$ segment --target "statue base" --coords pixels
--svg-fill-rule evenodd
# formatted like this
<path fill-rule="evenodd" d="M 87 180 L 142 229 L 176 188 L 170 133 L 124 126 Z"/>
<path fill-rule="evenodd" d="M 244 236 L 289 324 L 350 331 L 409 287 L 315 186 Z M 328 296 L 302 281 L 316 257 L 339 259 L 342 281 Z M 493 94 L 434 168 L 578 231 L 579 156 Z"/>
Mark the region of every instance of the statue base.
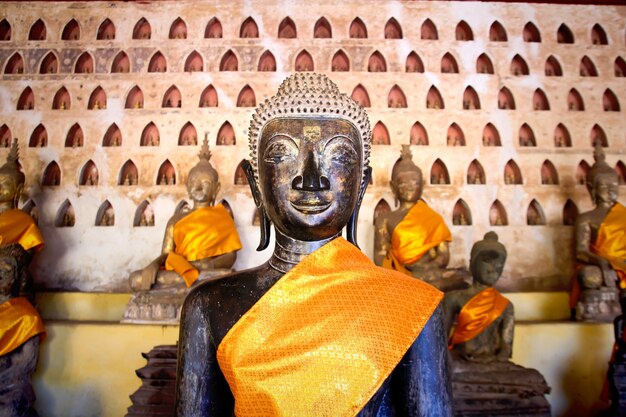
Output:
<path fill-rule="evenodd" d="M 603 287 L 599 289 L 587 289 L 582 291 L 575 309 L 575 319 L 578 321 L 584 321 L 607 322 L 612 323 L 617 316 L 621 314 L 621 308 L 619 302 L 619 290 L 616 288 Z"/>

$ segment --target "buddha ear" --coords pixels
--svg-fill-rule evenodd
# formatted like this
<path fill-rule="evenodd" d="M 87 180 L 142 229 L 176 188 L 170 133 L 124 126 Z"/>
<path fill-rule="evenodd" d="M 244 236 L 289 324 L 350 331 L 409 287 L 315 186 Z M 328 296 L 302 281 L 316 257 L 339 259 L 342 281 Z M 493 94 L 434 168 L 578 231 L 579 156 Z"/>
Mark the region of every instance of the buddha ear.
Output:
<path fill-rule="evenodd" d="M 257 183 L 254 174 L 252 166 L 248 160 L 243 160 L 241 164 L 245 174 L 256 206 L 259 212 L 259 216 L 261 233 L 259 246 L 257 247 L 257 251 L 261 251 L 267 248 L 269 244 L 271 229 L 271 224 L 264 209 L 262 197 Z"/>
<path fill-rule="evenodd" d="M 363 180 L 359 192 L 358 198 L 353 212 L 348 222 L 347 227 L 347 240 L 358 248 L 357 239 L 357 231 L 358 215 L 362 201 L 364 197 L 365 192 L 370 182 L 372 173 L 372 168 L 368 166 L 365 170 Z"/>
<path fill-rule="evenodd" d="M 211 205 L 215 205 L 216 198 L 221 188 L 221 183 L 218 181 L 216 185 L 214 193 L 212 197 Z"/>
<path fill-rule="evenodd" d="M 14 207 L 17 208 L 18 208 L 20 198 L 23 192 L 24 188 L 24 184 L 18 184 L 16 188 L 16 190 L 14 200 Z"/>

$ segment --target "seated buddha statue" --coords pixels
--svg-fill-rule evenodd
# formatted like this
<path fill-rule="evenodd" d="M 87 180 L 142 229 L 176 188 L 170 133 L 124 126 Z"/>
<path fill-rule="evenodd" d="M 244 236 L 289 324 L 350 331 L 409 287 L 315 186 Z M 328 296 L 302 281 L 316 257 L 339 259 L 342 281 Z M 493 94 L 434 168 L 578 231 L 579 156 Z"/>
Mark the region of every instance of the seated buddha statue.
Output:
<path fill-rule="evenodd" d="M 473 282 L 469 288 L 447 292 L 444 299 L 444 323 L 449 335 L 449 350 L 455 414 L 488 416 L 533 415 L 550 416 L 550 407 L 544 396 L 551 391 L 541 374 L 535 370 L 513 364 L 510 360 L 512 352 L 514 325 L 514 306 L 493 287 L 502 274 L 507 255 L 506 248 L 499 242 L 496 232 L 488 232 L 481 241 L 476 242 L 471 249 L 470 266 Z"/>
<path fill-rule="evenodd" d="M 249 128 L 251 159 L 244 167 L 261 220 L 261 250 L 269 245 L 272 223 L 275 234 L 275 245 L 270 259 L 263 265 L 199 284 L 186 298 L 181 318 L 176 416 L 308 416 L 325 417 L 348 416 L 451 416 L 451 410 L 444 335 L 439 304 L 443 293 L 426 283 L 376 266 L 356 246 L 357 213 L 371 175 L 369 164 L 371 132 L 366 111 L 325 76 L 312 73 L 296 73 L 282 82 L 277 94 L 258 106 Z"/>
<path fill-rule="evenodd" d="M 586 185 L 595 207 L 589 211 L 579 214 L 575 224 L 576 259 L 578 263 L 577 276 L 573 281 L 570 296 L 570 307 L 575 310 L 575 317 L 580 320 L 590 320 L 611 321 L 621 312 L 619 302 L 619 289 L 626 290 L 626 207 L 617 201 L 619 184 L 617 174 L 605 161 L 604 151 L 598 141 L 594 154 L 595 163 L 587 174 Z"/>

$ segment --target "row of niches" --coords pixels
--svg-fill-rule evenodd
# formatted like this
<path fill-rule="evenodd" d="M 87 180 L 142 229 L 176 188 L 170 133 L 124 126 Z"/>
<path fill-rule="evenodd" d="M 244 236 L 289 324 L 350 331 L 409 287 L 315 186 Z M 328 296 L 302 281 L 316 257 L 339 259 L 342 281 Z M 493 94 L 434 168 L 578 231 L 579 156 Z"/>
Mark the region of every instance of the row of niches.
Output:
<path fill-rule="evenodd" d="M 140 175 L 136 164 L 130 158 L 120 167 L 115 183 L 120 186 L 155 185 L 164 186 L 177 184 L 177 175 L 175 167 L 169 159 L 165 160 L 156 171 L 150 175 L 152 184 L 140 184 Z M 493 177 L 488 178 L 487 172 L 478 160 L 474 159 L 469 165 L 465 174 L 465 183 L 471 185 L 484 185 L 489 183 L 498 184 Z M 530 185 L 528 181 L 524 181 L 522 171 L 512 158 L 505 165 L 502 171 L 500 184 L 511 185 Z M 97 165 L 93 160 L 89 160 L 82 167 L 78 173 L 77 182 L 79 186 L 97 186 L 101 180 Z M 451 185 L 451 175 L 445 163 L 439 157 L 433 163 L 429 171 L 430 185 Z M 46 167 L 41 178 L 41 185 L 52 187 L 63 185 L 61 167 L 56 161 L 52 161 Z M 560 185 L 559 174 L 555 165 L 547 158 L 538 169 L 541 185 Z M 580 185 L 585 184 L 590 165 L 582 159 L 575 170 L 576 183 Z M 243 160 L 235 170 L 232 183 L 237 186 L 248 186 L 247 180 L 242 166 Z M 626 184 L 626 166 L 622 161 L 618 161 L 614 169 L 618 176 L 620 185 Z M 144 175 L 141 180 L 148 180 Z M 489 171 L 489 175 L 493 175 L 493 171 Z M 459 168 L 457 163 L 455 169 Z"/>
<path fill-rule="evenodd" d="M 408 130 L 409 134 L 408 143 L 412 145 L 425 146 L 475 146 L 479 143 L 486 147 L 502 147 L 501 134 L 495 125 L 489 122 L 483 127 L 479 141 L 473 138 L 481 133 L 466 134 L 460 125 L 454 122 L 448 126 L 445 137 L 431 138 L 425 126 L 419 121 L 415 121 Z M 152 147 L 161 145 L 161 133 L 155 122 L 151 121 L 143 129 L 138 137 L 131 141 L 131 146 Z M 97 143 L 104 147 L 120 147 L 128 143 L 127 137 L 116 123 L 111 123 Z M 79 123 L 74 123 L 61 140 L 54 139 L 53 143 L 62 143 L 65 148 L 76 148 L 85 146 L 86 136 L 83 129 Z M 584 142 L 573 137 L 567 127 L 561 122 L 553 129 L 552 143 L 555 148 L 573 148 L 575 138 L 578 148 Z M 218 146 L 236 146 L 237 139 L 233 125 L 228 121 L 224 121 L 218 130 L 213 143 Z M 198 130 L 192 122 L 188 121 L 182 127 L 177 136 L 177 146 L 198 146 Z M 48 147 L 50 140 L 46 126 L 40 123 L 30 133 L 27 147 L 36 148 Z M 391 136 L 385 122 L 379 121 L 372 126 L 372 145 L 392 145 Z M 518 130 L 518 146 L 523 147 L 538 147 L 537 138 L 530 125 L 523 123 Z M 608 137 L 604 129 L 598 124 L 594 124 L 589 131 L 587 144 L 592 147 L 599 141 L 603 147 L 609 147 Z M 8 148 L 15 136 L 7 124 L 1 124 L 0 129 L 0 147 Z M 547 147 L 548 143 L 539 143 L 539 147 Z M 393 143 L 399 139 L 394 138 Z"/>
<path fill-rule="evenodd" d="M 189 73 L 213 70 L 208 63 L 219 62 L 219 66 L 215 69 L 221 71 L 247 71 L 274 72 L 278 70 L 292 70 L 287 63 L 278 61 L 270 50 L 263 50 L 258 57 L 241 57 L 230 48 L 219 57 L 204 57 L 198 50 L 193 50 L 182 60 L 175 59 L 175 68 L 168 67 L 168 58 L 159 49 L 151 54 L 146 70 L 141 64 L 143 60 L 132 59 L 126 51 L 122 50 L 111 56 L 101 54 L 98 73 L 107 73 L 106 67 L 111 74 L 138 73 L 145 71 L 151 73 L 174 72 L 184 71 Z M 84 74 L 94 74 L 96 60 L 91 52 L 84 51 L 78 54 L 74 51 L 66 53 L 62 51 L 47 51 L 41 58 L 33 59 L 34 67 L 27 69 L 22 52 L 14 51 L 4 66 L 3 74 L 25 74 L 30 72 L 42 74 L 57 74 L 61 73 Z M 361 67 L 355 68 L 347 51 L 340 49 L 333 54 L 329 68 L 316 67 L 314 58 L 305 48 L 296 55 L 292 69 L 297 72 L 314 71 L 346 72 L 351 71 L 387 72 L 389 68 L 401 68 L 395 63 L 388 64 L 384 54 L 377 50 L 370 53 L 367 59 L 353 59 L 363 63 Z M 521 55 L 515 54 L 508 65 L 508 74 L 515 76 L 531 76 L 529 64 Z M 427 67 L 418 53 L 411 50 L 404 62 L 404 71 L 408 73 L 425 73 Z M 457 58 L 450 52 L 444 52 L 439 62 L 439 71 L 444 74 L 460 74 L 460 68 Z M 593 60 L 587 55 L 582 55 L 576 69 L 580 77 L 597 77 L 601 74 Z M 496 74 L 496 67 L 487 53 L 481 53 L 475 60 L 475 72 L 479 74 Z M 561 77 L 564 73 L 563 67 L 558 59 L 552 54 L 545 59 L 543 74 L 547 77 Z M 626 61 L 619 55 L 613 61 L 613 65 L 606 73 L 623 78 L 626 74 Z M 68 56 L 67 63 L 61 66 L 59 55 Z M 507 70 L 503 68 L 497 72 L 502 74 Z M 240 69 L 240 61 L 247 63 Z M 181 68 L 179 63 L 185 63 Z"/>
<path fill-rule="evenodd" d="M 509 36 L 503 24 L 496 20 L 489 25 L 488 32 L 477 36 L 476 40 L 487 39 L 491 42 L 508 42 Z M 298 39 L 298 30 L 294 21 L 289 17 L 285 17 L 277 27 L 276 36 L 280 39 Z M 526 42 L 542 42 L 542 36 L 538 26 L 532 22 L 528 22 L 522 27 L 515 28 L 518 35 Z M 333 37 L 333 27 L 327 18 L 321 16 L 315 23 L 312 29 L 313 38 L 328 39 Z M 402 27 L 396 18 L 391 17 L 385 23 L 381 38 L 388 39 L 401 39 L 405 37 Z M 152 39 L 152 26 L 148 19 L 141 17 L 136 23 L 132 32 L 132 39 L 139 40 Z M 100 23 L 95 34 L 96 40 L 116 40 L 116 26 L 109 17 Z M 41 17 L 31 25 L 28 34 L 28 41 L 43 41 L 48 39 L 48 27 Z M 62 29 L 60 39 L 64 41 L 79 41 L 81 37 L 81 26 L 76 19 L 71 19 Z M 168 39 L 187 39 L 189 34 L 185 20 L 178 16 L 171 24 L 168 33 Z M 354 39 L 366 39 L 370 35 L 366 25 L 361 18 L 357 17 L 348 26 L 348 37 Z M 204 39 L 218 39 L 224 36 L 222 22 L 216 17 L 212 17 L 204 27 Z M 260 38 L 259 28 L 253 17 L 247 17 L 239 27 L 239 38 Z M 414 34 L 423 40 L 439 40 L 439 32 L 434 22 L 428 17 L 421 23 L 419 35 Z M 593 45 L 608 45 L 610 40 L 601 24 L 596 23 L 589 30 L 588 42 Z M 464 19 L 456 24 L 454 35 L 456 41 L 475 41 L 474 31 Z M 555 31 L 555 41 L 560 44 L 575 44 L 574 32 L 563 22 Z M 12 41 L 12 26 L 6 18 L 0 21 L 0 41 Z M 415 27 L 414 21 L 409 26 Z"/>

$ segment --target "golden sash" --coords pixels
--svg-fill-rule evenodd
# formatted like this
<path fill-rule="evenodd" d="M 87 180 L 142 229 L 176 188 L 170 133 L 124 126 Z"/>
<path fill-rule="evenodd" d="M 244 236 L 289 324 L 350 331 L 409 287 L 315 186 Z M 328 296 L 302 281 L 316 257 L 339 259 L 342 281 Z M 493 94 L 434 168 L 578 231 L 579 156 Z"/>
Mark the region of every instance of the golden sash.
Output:
<path fill-rule="evenodd" d="M 620 288 L 626 288 L 626 207 L 617 202 L 611 209 L 601 224 L 595 241 L 591 248 L 593 252 L 609 261 L 616 272 L 620 280 Z"/>
<path fill-rule="evenodd" d="M 38 228 L 30 215 L 18 209 L 10 209 L 0 214 L 0 244 L 4 245 L 14 243 L 18 243 L 26 250 L 33 248 L 38 249 L 44 245 L 44 240 Z"/>
<path fill-rule="evenodd" d="M 337 238 L 308 256 L 280 279 L 237 322 L 224 337 L 217 350 L 218 362 L 235 398 L 235 416 L 240 417 L 353 417 L 363 408 L 389 375 L 418 336 L 442 298 L 442 293 L 424 282 L 377 267 L 357 248 L 342 238 Z"/>
<path fill-rule="evenodd" d="M 451 233 L 441 216 L 433 210 L 423 201 L 419 200 L 409 211 L 402 220 L 395 228 L 392 234 L 391 241 L 391 248 L 383 262 L 382 267 L 392 269 L 411 275 L 403 266 L 412 264 L 418 261 L 424 254 L 444 241 L 451 241 Z"/>
<path fill-rule="evenodd" d="M 45 336 L 45 331 L 42 320 L 37 311 L 26 298 L 21 297 L 17 297 L 0 304 L 0 356 L 6 355 L 20 346 L 34 336 L 39 335 Z"/>
<path fill-rule="evenodd" d="M 457 318 L 457 323 L 449 342 L 449 349 L 452 349 L 455 345 L 469 341 L 481 333 L 502 314 L 508 305 L 509 301 L 494 288 L 487 288 L 474 295 L 462 308 Z"/>
<path fill-rule="evenodd" d="M 165 263 L 165 270 L 173 270 L 183 277 L 188 288 L 198 279 L 199 271 L 189 262 L 197 260 L 221 255 L 241 249 L 241 243 L 233 220 L 222 204 L 212 207 L 198 208 L 174 224 L 173 237 L 175 245 L 175 251 L 169 253 Z"/>

